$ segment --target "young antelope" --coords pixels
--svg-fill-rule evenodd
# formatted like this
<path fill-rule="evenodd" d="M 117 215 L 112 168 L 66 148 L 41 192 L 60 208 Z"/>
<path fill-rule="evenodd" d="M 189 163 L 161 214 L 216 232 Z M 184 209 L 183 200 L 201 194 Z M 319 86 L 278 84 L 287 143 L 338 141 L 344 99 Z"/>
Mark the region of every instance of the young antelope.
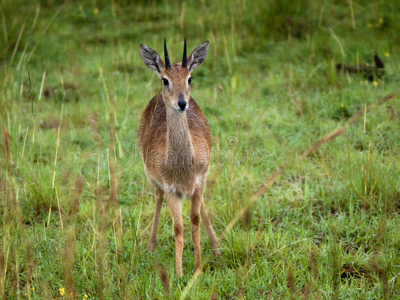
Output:
<path fill-rule="evenodd" d="M 150 251 L 154 252 L 157 242 L 157 232 L 162 205 L 165 196 L 172 216 L 175 239 L 176 273 L 182 276 L 183 226 L 181 211 L 182 205 L 181 200 L 184 196 L 190 198 L 191 204 L 190 212 L 191 232 L 195 255 L 195 270 L 201 269 L 200 227 L 200 215 L 207 232 L 215 254 L 219 254 L 219 243 L 207 214 L 203 200 L 203 194 L 210 165 L 211 151 L 211 136 L 209 124 L 201 109 L 190 95 L 191 89 L 191 72 L 202 64 L 209 51 L 209 41 L 204 42 L 199 46 L 187 57 L 186 44 L 185 38 L 182 62 L 171 64 L 168 55 L 166 40 L 164 40 L 165 63 L 155 51 L 145 45 L 140 44 L 140 54 L 143 61 L 148 67 L 157 73 L 162 85 L 162 92 L 151 99 L 144 112 L 141 121 L 138 136 L 140 149 L 146 175 L 154 187 L 156 204 L 153 224 L 149 244 Z"/>

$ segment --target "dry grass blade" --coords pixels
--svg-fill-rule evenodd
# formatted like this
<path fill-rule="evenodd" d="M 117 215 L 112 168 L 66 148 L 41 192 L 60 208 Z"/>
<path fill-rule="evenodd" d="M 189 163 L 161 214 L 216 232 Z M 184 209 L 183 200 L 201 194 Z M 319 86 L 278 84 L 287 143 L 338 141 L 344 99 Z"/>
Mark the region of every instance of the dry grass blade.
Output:
<path fill-rule="evenodd" d="M 259 190 L 250 198 L 245 207 L 240 210 L 226 227 L 224 232 L 221 237 L 221 239 L 225 237 L 226 235 L 233 227 L 237 222 L 249 209 L 257 200 L 260 197 L 273 185 L 285 169 L 287 165 L 287 162 L 286 162 L 280 166 L 265 182 Z"/>
<path fill-rule="evenodd" d="M 197 279 L 201 273 L 202 272 L 201 269 L 198 269 L 194 274 L 191 279 L 186 286 L 181 295 L 179 299 L 182 300 L 186 298 L 190 290 Z"/>
<path fill-rule="evenodd" d="M 318 149 L 325 144 L 335 139 L 339 136 L 345 131 L 347 127 L 355 122 L 364 114 L 372 109 L 377 107 L 386 102 L 394 98 L 397 94 L 391 94 L 387 96 L 378 100 L 377 102 L 365 107 L 357 112 L 340 127 L 332 131 L 325 135 L 319 140 L 310 147 L 301 153 L 300 158 L 304 158 Z M 238 221 L 240 219 L 241 219 L 246 212 L 277 180 L 286 168 L 288 162 L 284 162 L 271 176 L 267 178 L 265 182 L 259 190 L 250 198 L 245 206 L 240 210 L 226 227 L 221 237 L 222 240 Z"/>
<path fill-rule="evenodd" d="M 10 163 L 11 159 L 11 155 L 9 145 L 9 135 L 6 128 L 4 119 L 3 121 L 3 127 L 2 125 L 3 130 L 4 146 L 5 157 L 6 159 L 7 164 Z M 4 100 L 3 102 L 3 113 L 4 111 Z"/>
<path fill-rule="evenodd" d="M 288 289 L 289 289 L 292 296 L 294 298 L 297 291 L 295 281 L 295 279 L 292 268 L 290 265 L 287 271 L 287 283 Z"/>

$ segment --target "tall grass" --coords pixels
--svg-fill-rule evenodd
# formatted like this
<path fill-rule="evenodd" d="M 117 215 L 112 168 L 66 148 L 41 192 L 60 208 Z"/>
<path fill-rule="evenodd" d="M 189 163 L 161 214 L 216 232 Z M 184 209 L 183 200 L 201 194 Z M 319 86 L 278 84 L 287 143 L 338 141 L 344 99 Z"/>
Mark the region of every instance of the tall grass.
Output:
<path fill-rule="evenodd" d="M 36 1 L 30 2 L 3 0 L 1 4 L 0 57 L 1 125 L 0 188 L 0 299 L 98 298 L 277 299 L 400 298 L 399 257 L 400 145 L 399 98 L 395 97 L 352 120 L 353 115 L 387 95 L 399 92 L 399 3 L 395 1 L 227 1 L 135 1 L 89 1 L 78 3 L 65 1 Z M 163 208 L 160 219 L 159 245 L 155 253 L 149 253 L 147 246 L 154 209 L 153 191 L 145 178 L 137 144 L 138 121 L 150 98 L 160 90 L 158 80 L 140 60 L 138 45 L 144 43 L 161 53 L 164 36 L 169 40 L 171 61 L 180 60 L 184 36 L 191 50 L 206 39 L 211 42 L 211 50 L 204 64 L 193 73 L 193 95 L 209 120 L 213 137 L 212 161 L 205 196 L 215 230 L 221 239 L 222 254 L 215 258 L 204 231 L 202 242 L 204 268 L 202 274 L 194 274 L 194 257 L 189 231 L 185 231 L 184 277 L 175 278 L 172 224 L 168 209 Z M 374 53 L 385 63 L 384 74 L 374 68 Z M 184 228 L 189 227 L 188 202 L 183 201 Z M 337 64 L 347 67 L 338 72 Z"/>

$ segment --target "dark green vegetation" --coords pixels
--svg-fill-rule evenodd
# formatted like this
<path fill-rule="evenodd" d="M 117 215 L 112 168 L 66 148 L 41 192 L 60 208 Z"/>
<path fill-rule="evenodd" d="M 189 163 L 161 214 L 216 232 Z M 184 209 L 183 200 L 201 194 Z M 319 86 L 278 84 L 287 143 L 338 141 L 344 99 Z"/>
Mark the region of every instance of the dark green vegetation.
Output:
<path fill-rule="evenodd" d="M 59 2 L 2 0 L 1 5 L 0 56 L 1 129 L 0 182 L 0 297 L 46 299 L 63 297 L 90 298 L 177 298 L 186 294 L 188 299 L 274 298 L 349 299 L 400 299 L 400 293 L 400 99 L 396 98 L 373 110 L 337 138 L 306 158 L 299 158 L 299 154 L 328 132 L 338 127 L 356 111 L 388 94 L 399 91 L 400 25 L 400 1 L 243 1 L 190 1 L 182 4 L 177 1 L 136 1 L 136 5 L 117 1 Z M 184 278 L 175 278 L 172 222 L 166 207 L 162 210 L 158 249 L 153 255 L 146 250 L 154 208 L 153 192 L 145 177 L 137 145 L 137 130 L 141 113 L 152 96 L 159 91 L 160 81 L 141 61 L 138 49 L 143 42 L 162 54 L 163 37 L 167 37 L 172 63 L 180 60 L 185 35 L 190 50 L 205 40 L 210 40 L 211 51 L 203 66 L 193 73 L 193 95 L 209 120 L 213 136 L 213 159 L 205 195 L 216 233 L 221 235 L 231 220 L 270 174 L 286 160 L 289 166 L 276 183 L 221 240 L 222 256 L 213 255 L 206 233 L 202 230 L 203 272 L 195 281 L 193 277 L 194 257 L 190 235 L 187 200 L 183 206 L 185 230 Z M 384 64 L 384 72 L 376 70 L 373 57 L 376 52 Z M 341 71 L 337 73 L 336 64 L 342 64 Z"/>

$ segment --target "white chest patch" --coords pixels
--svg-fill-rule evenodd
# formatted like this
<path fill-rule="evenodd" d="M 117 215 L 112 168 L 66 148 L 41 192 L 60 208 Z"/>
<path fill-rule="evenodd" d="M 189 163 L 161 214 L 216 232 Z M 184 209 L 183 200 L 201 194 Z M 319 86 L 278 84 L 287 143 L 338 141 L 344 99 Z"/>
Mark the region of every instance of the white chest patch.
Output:
<path fill-rule="evenodd" d="M 196 189 L 202 186 L 204 177 L 202 175 L 198 175 L 193 183 L 193 185 L 192 190 L 184 192 L 180 187 L 170 183 L 165 183 L 164 181 L 163 187 L 166 192 L 169 193 L 177 195 L 179 198 L 186 197 L 190 198 L 194 193 Z"/>
<path fill-rule="evenodd" d="M 184 193 L 176 188 L 177 187 L 171 184 L 167 184 L 166 186 L 165 184 L 165 188 L 168 193 L 174 194 L 178 196 L 180 198 L 189 198 L 194 195 L 195 188 L 189 193 L 188 194 Z"/>
<path fill-rule="evenodd" d="M 170 193 L 175 194 L 176 192 L 176 187 L 174 185 L 170 184 L 169 183 L 166 187 L 167 191 Z"/>
<path fill-rule="evenodd" d="M 197 178 L 196 182 L 197 186 L 200 186 L 201 182 L 201 178 L 202 180 L 201 176 L 197 176 Z"/>

